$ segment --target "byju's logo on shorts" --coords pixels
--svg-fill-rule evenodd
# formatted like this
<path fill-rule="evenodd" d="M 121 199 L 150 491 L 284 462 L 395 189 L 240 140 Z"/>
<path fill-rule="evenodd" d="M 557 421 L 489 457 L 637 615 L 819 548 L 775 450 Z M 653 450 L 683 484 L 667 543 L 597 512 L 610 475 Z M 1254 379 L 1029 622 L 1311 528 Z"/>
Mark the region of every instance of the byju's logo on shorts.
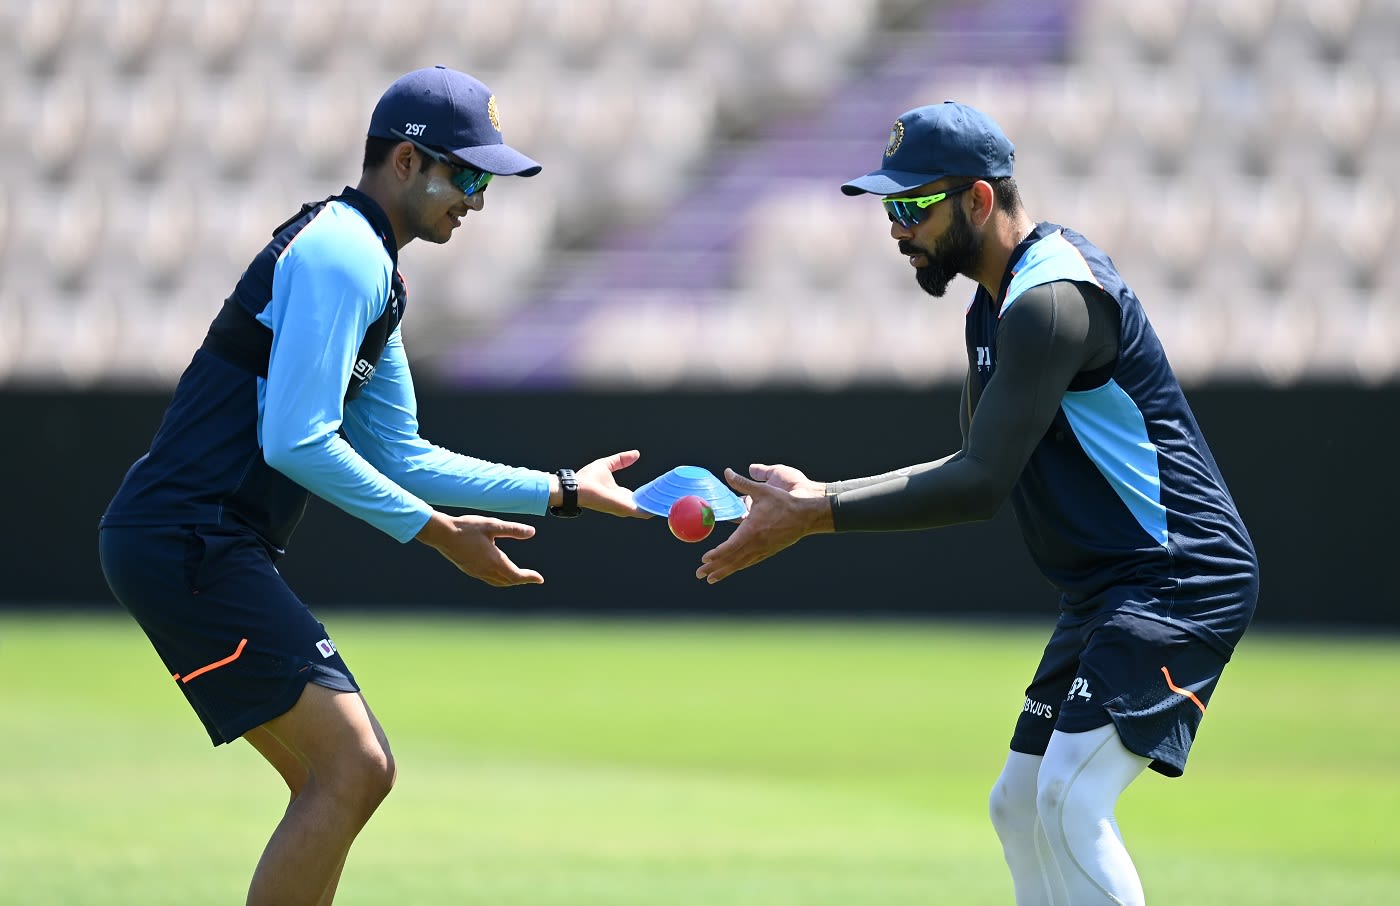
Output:
<path fill-rule="evenodd" d="M 335 645 L 330 639 L 326 638 L 321 640 L 316 643 L 316 648 L 321 654 L 323 658 L 328 658 L 336 654 L 337 650 Z"/>
<path fill-rule="evenodd" d="M 1026 696 L 1022 712 L 1049 719 L 1053 719 L 1054 715 L 1054 710 L 1052 705 L 1030 699 Z"/>
<path fill-rule="evenodd" d="M 1076 696 L 1087 701 L 1092 700 L 1092 694 L 1089 689 L 1089 685 L 1087 680 L 1081 677 L 1076 677 L 1073 682 L 1068 694 L 1066 700 L 1074 699 Z"/>

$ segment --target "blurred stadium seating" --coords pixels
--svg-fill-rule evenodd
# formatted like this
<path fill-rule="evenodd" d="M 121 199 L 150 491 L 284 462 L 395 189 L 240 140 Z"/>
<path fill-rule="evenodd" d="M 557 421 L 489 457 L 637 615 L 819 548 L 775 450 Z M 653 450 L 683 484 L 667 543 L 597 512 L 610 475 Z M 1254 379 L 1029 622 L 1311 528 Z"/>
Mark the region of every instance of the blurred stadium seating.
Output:
<path fill-rule="evenodd" d="M 922 299 L 876 205 L 838 193 L 839 183 L 877 164 L 889 125 L 901 110 L 952 96 L 998 117 L 1018 147 L 1018 175 L 1032 215 L 1073 226 L 1105 245 L 1147 305 L 1184 381 L 1396 380 L 1400 375 L 1400 284 L 1392 250 L 1400 225 L 1400 0 L 987 0 L 764 0 L 474 0 L 0 0 L 0 384 L 170 384 L 266 231 L 298 206 L 356 181 L 367 114 L 387 82 L 410 68 L 442 62 L 478 74 L 498 95 L 506 139 L 546 165 L 538 179 L 500 182 L 448 250 L 411 244 L 402 257 L 415 305 L 404 330 L 422 377 L 473 385 L 617 387 L 934 384 L 962 373 L 961 304 L 972 284 L 959 279 L 945 301 Z"/>

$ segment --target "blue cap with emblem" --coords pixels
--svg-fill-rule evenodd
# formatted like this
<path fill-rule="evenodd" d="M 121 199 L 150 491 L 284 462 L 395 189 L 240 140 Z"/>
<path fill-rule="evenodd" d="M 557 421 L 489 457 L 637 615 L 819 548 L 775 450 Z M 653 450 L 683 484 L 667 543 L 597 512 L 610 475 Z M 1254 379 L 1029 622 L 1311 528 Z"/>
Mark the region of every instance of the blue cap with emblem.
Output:
<path fill-rule="evenodd" d="M 394 139 L 406 136 L 427 146 L 448 152 L 475 168 L 499 175 L 533 176 L 540 172 L 541 164 L 503 143 L 496 98 L 483 83 L 467 74 L 440 66 L 409 72 L 392 83 L 379 100 L 373 112 L 368 132 L 369 137 Z"/>
<path fill-rule="evenodd" d="M 1012 176 L 1015 148 L 998 125 L 982 111 L 951 101 L 941 104 L 919 107 L 902 114 L 895 123 L 886 146 L 881 168 L 844 184 L 841 191 L 852 196 L 864 193 L 892 195 L 950 176 L 988 178 Z"/>

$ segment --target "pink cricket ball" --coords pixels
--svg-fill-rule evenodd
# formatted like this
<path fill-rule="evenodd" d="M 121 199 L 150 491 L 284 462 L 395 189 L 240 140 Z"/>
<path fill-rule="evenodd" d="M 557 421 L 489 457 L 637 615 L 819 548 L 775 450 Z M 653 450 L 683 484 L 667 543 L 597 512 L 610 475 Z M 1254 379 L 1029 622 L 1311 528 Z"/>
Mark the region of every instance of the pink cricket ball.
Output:
<path fill-rule="evenodd" d="M 680 540 L 693 543 L 706 539 L 711 533 L 715 525 L 715 515 L 713 509 L 704 498 L 697 495 L 689 495 L 680 498 L 673 503 L 668 513 L 668 524 L 673 535 Z"/>

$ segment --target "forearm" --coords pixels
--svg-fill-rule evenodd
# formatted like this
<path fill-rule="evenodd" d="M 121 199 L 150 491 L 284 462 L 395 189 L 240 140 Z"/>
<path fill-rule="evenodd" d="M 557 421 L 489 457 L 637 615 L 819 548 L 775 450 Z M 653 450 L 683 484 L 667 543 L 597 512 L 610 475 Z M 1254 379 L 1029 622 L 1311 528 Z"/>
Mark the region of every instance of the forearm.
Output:
<path fill-rule="evenodd" d="M 828 496 L 834 496 L 842 493 L 872 486 L 896 479 L 905 478 L 938 468 L 962 455 L 967 445 L 972 410 L 975 406 L 973 394 L 974 383 L 970 374 L 964 377 L 963 389 L 959 399 L 958 419 L 962 436 L 962 448 L 938 460 L 866 477 L 843 480 L 827 483 L 825 491 Z"/>
<path fill-rule="evenodd" d="M 990 519 L 1005 499 L 1010 485 L 994 476 L 986 464 L 964 457 L 955 457 L 896 473 L 884 480 L 839 491 L 830 498 L 834 531 L 839 532 L 916 530 Z"/>
<path fill-rule="evenodd" d="M 332 434 L 317 442 L 265 448 L 265 457 L 269 465 L 318 496 L 402 542 L 412 539 L 422 528 L 432 511 L 427 503 L 374 469 L 339 436 Z"/>
<path fill-rule="evenodd" d="M 842 480 L 826 483 L 825 490 L 827 496 L 834 496 L 847 492 L 922 473 L 938 467 L 960 455 L 960 451 L 936 461 L 921 464 L 866 477 Z"/>
<path fill-rule="evenodd" d="M 557 492 L 557 480 L 551 474 L 536 470 L 506 465 L 459 454 L 424 442 L 404 456 L 390 457 L 393 467 L 384 470 L 389 477 L 417 496 L 434 505 L 467 508 L 492 512 L 543 515 L 550 504 L 551 492 Z"/>
<path fill-rule="evenodd" d="M 378 370 L 359 398 L 345 406 L 344 429 L 355 449 L 390 479 L 431 504 L 504 513 L 543 514 L 550 503 L 551 488 L 558 488 L 550 474 L 532 469 L 510 466 L 461 454 L 430 442 L 420 436 L 412 379 L 400 335 L 395 332 L 386 348 Z"/>

